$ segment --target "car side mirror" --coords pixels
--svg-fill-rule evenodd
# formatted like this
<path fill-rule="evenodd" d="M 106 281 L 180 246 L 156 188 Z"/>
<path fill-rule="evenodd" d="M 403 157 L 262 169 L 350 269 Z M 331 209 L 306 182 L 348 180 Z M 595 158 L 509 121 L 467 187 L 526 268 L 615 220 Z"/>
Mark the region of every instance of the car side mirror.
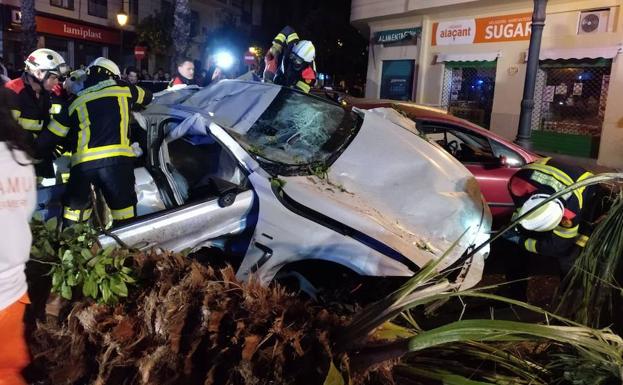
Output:
<path fill-rule="evenodd" d="M 500 167 L 510 167 L 510 164 L 507 157 L 503 155 L 501 155 L 496 159 L 498 160 L 497 165 Z"/>

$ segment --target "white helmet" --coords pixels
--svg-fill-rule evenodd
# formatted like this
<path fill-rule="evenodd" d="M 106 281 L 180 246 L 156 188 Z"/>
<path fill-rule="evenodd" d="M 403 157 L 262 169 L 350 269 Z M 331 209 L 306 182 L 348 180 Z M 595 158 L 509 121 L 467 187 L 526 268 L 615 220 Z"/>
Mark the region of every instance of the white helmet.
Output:
<path fill-rule="evenodd" d="M 34 51 L 29 55 L 25 61 L 26 71 L 40 80 L 43 80 L 48 73 L 52 73 L 58 76 L 63 76 L 68 72 L 69 68 L 60 54 L 50 49 L 41 48 Z"/>
<path fill-rule="evenodd" d="M 90 71 L 92 67 L 98 67 L 102 68 L 108 72 L 112 75 L 119 77 L 121 76 L 121 72 L 119 68 L 116 63 L 109 59 L 103 57 L 99 57 L 92 61 L 87 68 L 87 71 Z"/>
<path fill-rule="evenodd" d="M 315 48 L 312 42 L 307 40 L 300 40 L 294 47 L 292 51 L 295 54 L 306 62 L 311 63 L 315 58 Z"/>
<path fill-rule="evenodd" d="M 520 221 L 521 226 L 528 231 L 543 232 L 551 231 L 561 222 L 564 212 L 564 206 L 560 200 L 555 199 L 538 208 Z M 534 194 L 524 203 L 519 212 L 519 215 L 522 215 L 538 205 L 550 197 L 548 194 Z"/>

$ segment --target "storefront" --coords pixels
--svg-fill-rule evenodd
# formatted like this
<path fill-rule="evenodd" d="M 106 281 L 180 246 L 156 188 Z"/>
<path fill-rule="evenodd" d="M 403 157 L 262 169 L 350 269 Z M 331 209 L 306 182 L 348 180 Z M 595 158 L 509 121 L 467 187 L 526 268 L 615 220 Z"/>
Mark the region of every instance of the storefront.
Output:
<path fill-rule="evenodd" d="M 526 60 L 531 32 L 532 0 L 509 0 L 502 2 L 478 0 L 469 1 L 405 2 L 397 0 L 352 0 L 351 22 L 363 32 L 367 26 L 372 44 L 369 56 L 366 96 L 372 98 L 384 96 L 396 97 L 408 91 L 404 74 L 411 68 L 405 63 L 385 62 L 391 60 L 411 60 L 414 68 L 413 91 L 416 103 L 442 108 L 453 114 L 471 121 L 511 140 L 516 139 L 526 72 Z M 532 144 L 535 151 L 597 158 L 600 165 L 623 168 L 623 109 L 620 104 L 623 99 L 623 21 L 621 0 L 549 0 L 539 56 L 540 61 L 532 120 Z M 378 31 L 390 31 L 421 25 L 421 32 L 411 50 L 375 43 Z"/>
<path fill-rule="evenodd" d="M 421 27 L 415 25 L 411 27 L 387 30 L 381 28 L 374 32 L 369 52 L 368 79 L 373 78 L 374 82 L 372 86 L 369 81 L 365 96 L 395 100 L 415 100 L 417 73 L 417 62 L 419 42 L 421 34 Z"/>
<path fill-rule="evenodd" d="M 613 59 L 617 56 L 619 46 L 591 49 L 589 53 L 581 50 L 546 50 L 541 52 L 535 92 L 535 106 L 532 119 L 533 133 L 532 137 L 535 148 L 542 151 L 555 152 L 585 157 L 597 157 L 602 134 L 608 98 Z"/>
<path fill-rule="evenodd" d="M 114 60 L 118 58 L 119 46 L 121 40 L 120 31 L 99 26 L 88 25 L 81 22 L 71 21 L 45 15 L 37 15 L 36 20 L 37 32 L 39 36 L 38 46 L 52 49 L 60 53 L 73 68 L 88 64 L 97 57 L 102 56 L 109 57 Z M 21 41 L 21 22 L 18 8 L 5 7 L 3 21 L 3 56 L 6 62 L 20 66 L 23 61 Z"/>

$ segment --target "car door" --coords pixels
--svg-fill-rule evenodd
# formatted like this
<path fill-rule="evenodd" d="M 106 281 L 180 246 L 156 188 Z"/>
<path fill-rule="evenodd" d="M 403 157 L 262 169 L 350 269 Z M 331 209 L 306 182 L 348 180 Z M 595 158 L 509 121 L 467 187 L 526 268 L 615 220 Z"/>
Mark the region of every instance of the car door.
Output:
<path fill-rule="evenodd" d="M 228 238 L 234 237 L 244 232 L 249 222 L 247 218 L 253 207 L 254 195 L 247 182 L 246 175 L 234 157 L 221 144 L 208 134 L 202 137 L 192 139 L 185 135 L 174 139 L 167 139 L 165 133 L 172 127 L 182 123 L 182 119 L 174 119 L 168 118 L 151 127 L 158 130 L 158 141 L 153 141 L 149 147 L 148 166 L 153 180 L 142 180 L 141 185 L 157 185 L 165 209 L 137 217 L 133 222 L 112 230 L 112 234 L 127 244 L 142 249 L 156 246 L 175 251 L 211 246 L 222 247 Z M 104 235 L 99 239 L 103 246 L 114 245 L 115 241 L 112 237 Z M 210 147 L 210 152 L 206 147 L 206 142 Z M 154 194 L 149 194 L 152 200 Z"/>
<path fill-rule="evenodd" d="M 510 177 L 517 171 L 517 167 L 509 165 L 509 160 L 505 157 L 512 155 L 504 150 L 498 142 L 493 144 L 488 138 L 473 131 L 455 125 L 433 122 L 420 122 L 417 128 L 424 133 L 429 140 L 435 141 L 461 162 L 478 180 L 481 190 L 491 210 L 494 220 L 494 225 L 508 219 L 514 210 L 514 204 L 507 188 Z"/>

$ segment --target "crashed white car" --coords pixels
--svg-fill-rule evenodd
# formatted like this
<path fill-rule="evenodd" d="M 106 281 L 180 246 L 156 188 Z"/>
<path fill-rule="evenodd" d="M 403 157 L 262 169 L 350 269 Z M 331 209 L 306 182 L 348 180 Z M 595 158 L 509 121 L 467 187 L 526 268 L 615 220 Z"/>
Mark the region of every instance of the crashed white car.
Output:
<path fill-rule="evenodd" d="M 469 250 L 489 238 L 491 217 L 474 178 L 459 162 L 436 145 L 422 138 L 412 122 L 391 109 L 351 110 L 325 100 L 272 84 L 227 80 L 201 90 L 188 88 L 159 95 L 154 103 L 137 117 L 146 133 L 145 167 L 137 168 L 138 216 L 135 222 L 112 230 L 125 243 L 141 248 L 158 247 L 179 251 L 187 249 L 217 248 L 239 258 L 237 274 L 243 279 L 253 272 L 265 283 L 300 263 L 338 265 L 362 276 L 391 277 L 410 277 L 429 261 L 439 257 L 465 232 L 458 245 L 442 263 L 441 268 L 464 265 L 461 277 L 463 289 L 479 282 L 488 248 L 483 248 L 467 262 L 464 257 Z M 102 236 L 104 246 L 115 244 L 113 238 Z"/>

